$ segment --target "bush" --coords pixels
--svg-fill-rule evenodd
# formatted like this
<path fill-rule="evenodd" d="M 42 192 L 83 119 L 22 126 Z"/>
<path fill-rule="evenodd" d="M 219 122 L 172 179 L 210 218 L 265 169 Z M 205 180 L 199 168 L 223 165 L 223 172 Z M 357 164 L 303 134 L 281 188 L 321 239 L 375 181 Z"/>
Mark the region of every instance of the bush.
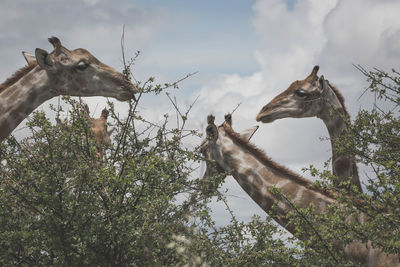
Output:
<path fill-rule="evenodd" d="M 336 190 L 339 202 L 328 214 L 317 215 L 312 208 L 295 211 L 290 216 L 299 233 L 307 233 L 308 239 L 303 242 L 289 236 L 270 219 L 262 220 L 256 216 L 250 223 L 238 222 L 231 210 L 231 224 L 217 228 L 208 205 L 214 198 L 226 202 L 223 196 L 217 189 L 225 178 L 225 174 L 202 178 L 196 176 L 195 167 L 203 159 L 196 150 L 187 149 L 184 144 L 184 138 L 201 135 L 196 131 L 188 130 L 184 126 L 190 111 L 179 112 L 179 127 L 171 127 L 166 114 L 162 123 L 150 122 L 136 111 L 141 97 L 147 94 L 158 94 L 170 87 L 177 87 L 177 83 L 155 86 L 153 77 L 143 84 L 136 102 L 130 102 L 127 118 L 121 119 L 115 113 L 111 102 L 109 107 L 116 133 L 110 146 L 104 148 L 104 158 L 96 157 L 96 146 L 80 102 L 67 97 L 63 99 L 72 107 L 68 113 L 53 107 L 53 111 L 69 117 L 65 123 L 54 126 L 43 112 L 35 112 L 27 125 L 32 135 L 20 141 L 10 137 L 0 145 L 0 265 L 5 266 L 82 266 L 86 265 L 107 266 L 115 265 L 123 266 L 312 266 L 352 265 L 334 245 L 330 239 L 346 244 L 354 240 L 368 240 L 388 253 L 397 253 L 400 249 L 400 179 L 399 89 L 400 83 L 398 72 L 391 75 L 378 70 L 369 73 L 361 69 L 371 82 L 370 90 L 385 103 L 385 107 L 360 112 L 353 124 L 349 124 L 349 134 L 337 144 L 338 148 L 374 170 L 374 176 L 368 180 L 367 193 L 354 192 L 349 195 L 349 187 L 333 188 L 329 182 L 321 182 L 328 190 Z M 364 212 L 368 221 L 363 224 L 356 222 L 346 223 L 345 218 L 356 210 Z M 329 172 L 312 169 L 312 173 L 330 181 L 335 178 Z M 129 75 L 129 65 L 125 73 Z"/>

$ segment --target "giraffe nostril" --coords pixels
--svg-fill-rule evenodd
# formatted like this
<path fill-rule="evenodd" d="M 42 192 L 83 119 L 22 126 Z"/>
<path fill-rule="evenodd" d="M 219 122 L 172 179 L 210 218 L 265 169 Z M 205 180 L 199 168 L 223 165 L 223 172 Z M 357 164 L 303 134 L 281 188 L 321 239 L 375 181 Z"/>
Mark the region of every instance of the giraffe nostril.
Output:
<path fill-rule="evenodd" d="M 269 105 L 267 105 L 262 108 L 262 112 L 265 112 L 269 110 L 270 109 Z"/>

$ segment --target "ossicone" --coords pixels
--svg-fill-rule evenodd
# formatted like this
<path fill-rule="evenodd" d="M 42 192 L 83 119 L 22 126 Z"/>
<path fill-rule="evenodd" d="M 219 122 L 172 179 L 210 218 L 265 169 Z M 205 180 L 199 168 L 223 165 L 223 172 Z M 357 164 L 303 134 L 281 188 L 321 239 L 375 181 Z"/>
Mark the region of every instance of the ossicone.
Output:
<path fill-rule="evenodd" d="M 214 116 L 210 114 L 211 115 L 208 115 L 207 119 L 207 123 L 210 124 L 214 124 L 215 118 Z"/>
<path fill-rule="evenodd" d="M 49 38 L 48 37 L 48 41 L 52 44 L 55 49 L 58 49 L 62 47 L 60 40 L 57 37 L 53 36 Z"/>
<path fill-rule="evenodd" d="M 225 118 L 225 122 L 231 126 L 232 126 L 232 114 L 227 114 L 223 117 Z"/>
<path fill-rule="evenodd" d="M 316 76 L 319 69 L 319 65 L 315 65 L 313 68 L 311 75 L 312 76 Z"/>
<path fill-rule="evenodd" d="M 306 81 L 311 82 L 316 81 L 317 77 L 318 78 L 317 74 L 319 69 L 319 66 L 317 65 L 315 65 L 312 70 L 312 71 L 308 77 L 307 76 Z"/>

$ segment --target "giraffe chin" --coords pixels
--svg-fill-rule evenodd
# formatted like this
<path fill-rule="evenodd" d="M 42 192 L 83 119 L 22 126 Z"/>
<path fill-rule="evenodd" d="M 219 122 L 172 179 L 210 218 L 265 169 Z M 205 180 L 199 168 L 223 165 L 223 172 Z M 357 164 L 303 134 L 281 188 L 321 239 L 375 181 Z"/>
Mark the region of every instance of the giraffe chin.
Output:
<path fill-rule="evenodd" d="M 132 93 L 125 91 L 124 92 L 120 92 L 116 97 L 117 100 L 122 101 L 126 101 L 131 99 L 135 97 L 134 96 Z"/>

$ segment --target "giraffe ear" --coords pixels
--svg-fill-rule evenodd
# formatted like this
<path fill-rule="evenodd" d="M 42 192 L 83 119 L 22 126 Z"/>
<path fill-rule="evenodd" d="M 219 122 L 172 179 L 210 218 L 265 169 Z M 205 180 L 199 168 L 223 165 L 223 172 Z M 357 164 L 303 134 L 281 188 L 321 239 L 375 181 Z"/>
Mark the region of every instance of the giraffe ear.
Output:
<path fill-rule="evenodd" d="M 327 87 L 327 80 L 325 80 L 323 75 L 321 75 L 319 79 L 319 86 L 321 91 L 325 90 Z"/>
<path fill-rule="evenodd" d="M 24 57 L 28 64 L 32 64 L 36 62 L 36 58 L 35 55 L 33 55 L 27 52 L 23 51 L 22 52 L 22 53 Z"/>
<path fill-rule="evenodd" d="M 107 134 L 110 135 L 114 132 L 115 128 L 116 127 L 111 127 L 107 130 Z"/>
<path fill-rule="evenodd" d="M 35 49 L 35 54 L 36 60 L 40 67 L 46 70 L 48 70 L 52 69 L 54 65 L 53 61 L 50 56 L 48 52 L 42 49 L 38 48 Z"/>
<path fill-rule="evenodd" d="M 106 120 L 108 118 L 109 112 L 105 107 L 102 111 L 101 116 L 105 118 Z"/>
<path fill-rule="evenodd" d="M 84 113 L 86 114 L 84 115 L 90 116 L 90 111 L 88 106 L 87 103 L 83 103 L 82 105 Z"/>
<path fill-rule="evenodd" d="M 249 141 L 254 134 L 257 130 L 259 127 L 260 126 L 255 126 L 253 127 L 252 127 L 243 131 L 238 135 L 242 136 L 240 137 L 246 140 L 247 141 Z"/>
<path fill-rule="evenodd" d="M 225 118 L 225 122 L 228 123 L 232 128 L 232 115 L 231 114 L 227 114 L 223 117 Z"/>

